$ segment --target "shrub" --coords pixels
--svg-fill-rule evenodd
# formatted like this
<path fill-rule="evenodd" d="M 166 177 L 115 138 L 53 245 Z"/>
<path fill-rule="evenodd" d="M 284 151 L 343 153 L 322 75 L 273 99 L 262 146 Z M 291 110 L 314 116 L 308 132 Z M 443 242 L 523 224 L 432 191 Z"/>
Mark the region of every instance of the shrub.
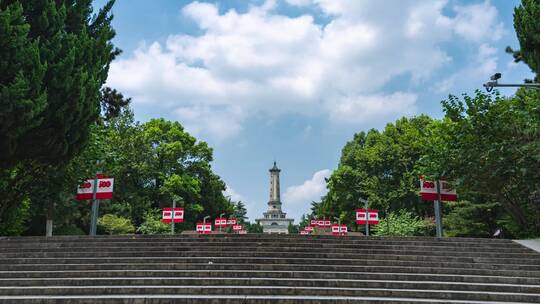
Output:
<path fill-rule="evenodd" d="M 118 216 L 111 214 L 106 214 L 98 219 L 98 225 L 102 227 L 107 233 L 111 235 L 116 234 L 127 234 L 132 233 L 136 230 L 130 219 Z"/>
<path fill-rule="evenodd" d="M 143 217 L 144 221 L 137 229 L 137 232 L 144 234 L 164 234 L 169 233 L 171 229 L 170 224 L 162 223 L 158 210 L 148 210 Z"/>
<path fill-rule="evenodd" d="M 83 230 L 78 227 L 74 226 L 64 226 L 54 230 L 53 233 L 55 235 L 84 235 L 86 234 Z"/>
<path fill-rule="evenodd" d="M 393 212 L 389 213 L 387 217 L 380 220 L 379 224 L 374 227 L 374 235 L 379 236 L 410 236 L 421 235 L 425 233 L 427 223 L 423 220 L 414 215 L 410 212 L 403 210 L 397 212 Z"/>

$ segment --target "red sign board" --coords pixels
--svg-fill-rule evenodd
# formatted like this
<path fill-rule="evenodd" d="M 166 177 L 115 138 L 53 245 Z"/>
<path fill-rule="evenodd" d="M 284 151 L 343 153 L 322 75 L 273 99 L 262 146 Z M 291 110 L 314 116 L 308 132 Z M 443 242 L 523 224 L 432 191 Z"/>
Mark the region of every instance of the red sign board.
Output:
<path fill-rule="evenodd" d="M 310 225 L 315 226 L 316 226 L 318 221 L 315 219 L 313 219 L 310 221 Z"/>
<path fill-rule="evenodd" d="M 421 199 L 427 201 L 433 201 L 438 200 L 436 181 L 432 181 L 422 180 L 421 178 L 420 183 L 421 188 L 420 191 Z M 451 184 L 444 180 L 440 180 L 439 183 L 440 183 L 441 199 L 443 201 L 457 201 L 458 198 L 456 190 L 453 188 Z"/>
<path fill-rule="evenodd" d="M 112 199 L 114 183 L 114 178 L 111 178 L 102 176 L 98 176 L 97 183 L 96 199 L 104 200 L 105 199 Z M 93 195 L 94 189 L 94 185 L 95 179 L 87 179 L 83 184 L 78 186 L 76 198 L 78 200 L 91 200 Z"/>
<path fill-rule="evenodd" d="M 210 234 L 212 230 L 212 225 L 208 223 L 205 224 L 201 223 L 197 223 L 196 227 L 196 231 L 201 234 Z"/>
<path fill-rule="evenodd" d="M 301 232 L 300 230 L 300 235 L 308 235 L 311 233 L 309 231 L 303 230 Z"/>
<path fill-rule="evenodd" d="M 240 230 L 239 229 L 238 234 L 247 234 L 247 230 Z"/>
<path fill-rule="evenodd" d="M 314 226 L 319 227 L 330 227 L 331 225 L 331 221 L 329 220 L 316 220 L 316 221 L 314 225 Z"/>
<path fill-rule="evenodd" d="M 228 219 L 226 225 L 228 226 L 232 226 L 237 224 L 237 220 L 233 218 L 229 218 L 231 219 Z"/>
<path fill-rule="evenodd" d="M 372 225 L 380 223 L 379 222 L 378 210 L 372 209 L 368 211 L 369 215 L 369 219 L 367 221 L 369 225 Z M 356 223 L 365 225 L 366 223 L 366 209 L 357 209 L 356 212 Z"/>
<path fill-rule="evenodd" d="M 346 224 L 333 224 L 331 227 L 333 236 L 334 235 L 346 235 L 348 231 L 347 226 Z"/>
<path fill-rule="evenodd" d="M 236 231 L 243 230 L 243 226 L 241 225 L 233 225 L 232 227 L 234 231 Z"/>
<path fill-rule="evenodd" d="M 173 216 L 172 212 L 172 208 L 163 208 L 162 217 L 163 217 L 162 221 L 165 223 L 171 223 Z M 175 208 L 174 211 L 174 221 L 175 223 L 179 223 L 184 221 L 184 208 Z"/>
<path fill-rule="evenodd" d="M 214 224 L 217 227 L 226 227 L 227 225 L 227 219 L 225 218 L 216 218 Z"/>
<path fill-rule="evenodd" d="M 312 232 L 314 231 L 314 227 L 312 226 L 306 226 L 305 225 L 304 230 L 308 232 Z"/>

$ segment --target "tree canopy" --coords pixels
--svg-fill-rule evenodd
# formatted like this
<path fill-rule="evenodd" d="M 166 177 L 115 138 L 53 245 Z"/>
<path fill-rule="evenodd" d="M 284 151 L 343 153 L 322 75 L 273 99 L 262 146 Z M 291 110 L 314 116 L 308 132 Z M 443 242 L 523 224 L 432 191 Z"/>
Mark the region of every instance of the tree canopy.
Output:
<path fill-rule="evenodd" d="M 89 139 L 89 126 L 96 121 L 99 111 L 100 90 L 106 79 L 110 63 L 120 51 L 114 47 L 111 41 L 115 34 L 111 26 L 112 15 L 110 13 L 114 1 L 109 1 L 97 14 L 93 14 L 91 0 L 48 0 L 40 1 L 18 0 L 2 0 L 0 4 L 0 106 L 0 168 L 7 168 L 15 166 L 22 161 L 32 161 L 47 164 L 58 164 L 65 163 L 79 153 Z"/>

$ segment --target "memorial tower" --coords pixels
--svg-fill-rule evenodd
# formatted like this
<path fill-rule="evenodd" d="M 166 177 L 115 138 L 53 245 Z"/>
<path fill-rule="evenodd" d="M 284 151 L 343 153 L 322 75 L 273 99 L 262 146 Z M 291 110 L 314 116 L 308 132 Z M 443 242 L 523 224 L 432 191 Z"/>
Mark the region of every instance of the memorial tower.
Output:
<path fill-rule="evenodd" d="M 282 211 L 282 203 L 280 199 L 280 170 L 277 166 L 275 160 L 273 167 L 269 170 L 270 174 L 270 192 L 267 211 L 263 213 L 263 218 L 255 220 L 263 227 L 263 233 L 271 233 L 288 234 L 288 227 L 294 220 L 286 217 L 286 213 Z"/>

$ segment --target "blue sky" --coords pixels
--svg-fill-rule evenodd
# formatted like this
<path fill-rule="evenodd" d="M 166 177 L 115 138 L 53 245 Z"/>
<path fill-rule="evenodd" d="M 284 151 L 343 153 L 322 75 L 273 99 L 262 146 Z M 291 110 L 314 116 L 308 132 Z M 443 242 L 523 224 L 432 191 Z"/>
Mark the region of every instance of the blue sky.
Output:
<path fill-rule="evenodd" d="M 214 148 L 213 168 L 228 185 L 228 194 L 247 203 L 249 219 L 259 217 L 266 207 L 269 191 L 269 169 L 275 159 L 282 170 L 281 185 L 284 210 L 296 219 L 308 211 L 310 203 L 326 193 L 324 179 L 337 167 L 342 147 L 356 132 L 384 126 L 400 117 L 424 113 L 441 118 L 440 101 L 450 94 L 472 93 L 496 71 L 502 72 L 504 82 L 518 82 L 532 75 L 526 66 L 513 64 L 510 56 L 504 53 L 505 46 L 518 46 L 512 24 L 513 7 L 520 1 L 444 1 L 283 0 L 267 1 L 171 1 L 117 0 L 114 9 L 115 44 L 124 52 L 111 66 L 108 84 L 132 98 L 137 120 L 144 121 L 157 116 L 180 121 L 188 131 Z M 105 1 L 95 1 L 96 7 L 102 6 Z M 512 94 L 513 90 L 503 90 L 503 94 Z"/>

